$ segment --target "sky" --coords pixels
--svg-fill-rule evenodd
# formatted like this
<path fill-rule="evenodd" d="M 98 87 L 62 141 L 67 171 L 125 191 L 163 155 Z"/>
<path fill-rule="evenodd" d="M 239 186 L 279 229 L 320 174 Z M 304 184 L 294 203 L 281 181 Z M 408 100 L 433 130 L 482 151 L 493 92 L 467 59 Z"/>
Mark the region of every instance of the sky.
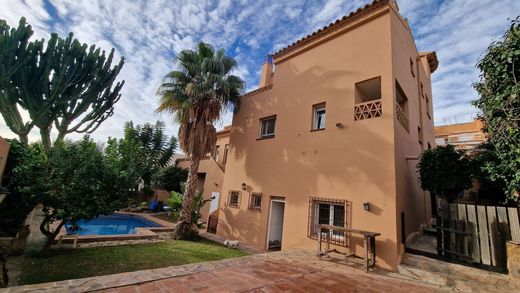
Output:
<path fill-rule="evenodd" d="M 174 69 L 173 59 L 182 49 L 193 48 L 198 41 L 208 42 L 219 48 L 224 48 L 228 54 L 235 58 L 239 65 L 234 73 L 246 80 L 246 89 L 251 90 L 257 87 L 262 62 L 266 54 L 272 53 L 296 40 L 370 2 L 369 0 L 303 0 L 299 1 L 233 0 L 210 1 L 192 0 L 0 0 L 0 19 L 5 19 L 10 26 L 16 26 L 21 16 L 25 16 L 35 31 L 34 38 L 48 38 L 51 32 L 56 32 L 64 38 L 70 31 L 82 42 L 96 45 L 107 51 L 114 49 L 118 58 L 124 55 L 126 62 L 118 78 L 125 81 L 121 99 L 115 106 L 114 115 L 104 122 L 91 136 L 98 141 L 105 141 L 109 137 L 122 137 L 124 122 L 131 120 L 137 124 L 162 120 L 166 122 L 168 135 L 176 135 L 178 127 L 169 115 L 154 113 L 159 98 L 155 93 L 165 74 Z M 491 42 L 500 38 L 520 11 L 520 0 L 397 0 L 400 12 L 409 21 L 419 51 L 436 50 L 440 65 L 432 77 L 434 118 L 437 125 L 471 120 L 477 112 L 470 102 L 478 97 L 471 84 L 478 80 L 479 74 L 475 65 Z M 0 117 L 0 135 L 7 138 L 15 137 Z M 231 123 L 232 115 L 230 111 L 216 126 L 220 128 Z M 34 129 L 29 138 L 34 141 L 40 136 Z M 81 134 L 71 134 L 66 137 L 73 139 L 81 138 Z"/>

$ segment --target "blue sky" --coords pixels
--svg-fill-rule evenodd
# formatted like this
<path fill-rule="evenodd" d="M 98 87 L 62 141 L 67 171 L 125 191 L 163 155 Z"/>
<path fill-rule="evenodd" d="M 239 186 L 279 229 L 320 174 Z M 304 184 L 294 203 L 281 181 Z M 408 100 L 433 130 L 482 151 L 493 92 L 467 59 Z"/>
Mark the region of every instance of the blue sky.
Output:
<path fill-rule="evenodd" d="M 108 51 L 112 48 L 116 48 L 116 55 L 126 57 L 126 63 L 119 77 L 126 80 L 121 99 L 115 108 L 115 115 L 109 119 L 92 135 L 96 140 L 105 141 L 108 136 L 121 136 L 123 123 L 131 119 L 136 123 L 153 122 L 159 119 L 166 121 L 169 134 L 176 134 L 178 128 L 168 115 L 159 115 L 154 112 L 158 99 L 155 92 L 165 73 L 173 69 L 173 58 L 181 49 L 193 47 L 195 43 L 202 40 L 223 48 L 239 62 L 236 74 L 245 79 L 248 90 L 254 89 L 258 83 L 259 73 L 264 56 L 331 22 L 371 1 L 363 0 L 322 0 L 291 1 L 237 0 L 208 1 L 196 0 L 32 0 L 0 0 L 0 19 L 6 19 L 11 26 L 15 26 L 21 16 L 25 16 L 34 29 L 36 38 L 48 38 L 49 32 L 56 32 L 63 36 L 72 31 L 80 41 L 97 45 Z M 491 41 L 498 39 L 510 25 L 510 20 L 520 14 L 520 0 L 398 0 L 401 14 L 409 20 L 419 51 L 436 50 L 440 64 L 439 68 L 433 75 L 433 99 L 435 123 L 439 124 L 467 121 L 475 115 L 476 111 L 470 104 L 477 96 L 471 84 L 479 79 L 475 64 Z M 8 138 L 13 136 L 0 117 L 0 135 Z M 218 129 L 231 122 L 231 112 L 217 125 Z M 39 139 L 34 130 L 30 139 Z M 82 135 L 71 135 L 70 138 L 78 138 Z"/>

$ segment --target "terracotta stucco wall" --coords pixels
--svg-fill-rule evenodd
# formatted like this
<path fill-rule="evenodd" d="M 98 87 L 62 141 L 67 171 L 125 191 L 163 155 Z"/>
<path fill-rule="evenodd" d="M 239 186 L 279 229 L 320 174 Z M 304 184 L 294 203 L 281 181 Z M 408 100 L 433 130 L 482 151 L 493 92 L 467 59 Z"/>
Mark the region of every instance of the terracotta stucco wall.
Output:
<path fill-rule="evenodd" d="M 266 249 L 269 208 L 269 197 L 274 196 L 285 197 L 285 215 L 282 246 L 283 250 L 297 248 L 316 249 L 316 241 L 307 237 L 309 210 L 309 197 L 345 199 L 351 202 L 351 222 L 347 224 L 353 228 L 381 232 L 377 242 L 379 265 L 392 269 L 396 268 L 398 243 L 396 228 L 394 145 L 393 82 L 391 65 L 390 16 L 386 13 L 331 40 L 281 62 L 275 61 L 276 70 L 272 89 L 251 97 L 244 97 L 240 110 L 233 118 L 233 128 L 230 139 L 230 148 L 224 181 L 217 234 L 223 237 L 242 240 L 260 249 Z M 354 95 L 355 83 L 375 77 L 381 77 L 383 116 L 354 122 Z M 258 140 L 260 118 L 277 114 L 275 138 Z M 326 130 L 311 132 L 313 105 L 326 102 Z M 240 208 L 226 207 L 229 190 L 241 190 L 241 183 L 246 183 L 247 191 L 241 191 Z M 261 192 L 263 196 L 261 212 L 249 211 L 247 207 L 250 192 Z M 361 256 L 361 239 L 353 235 L 352 250 Z M 368 212 L 363 210 L 362 202 L 370 202 L 372 210 Z M 342 123 L 344 128 L 336 128 L 335 123 Z"/>
<path fill-rule="evenodd" d="M 401 213 L 404 213 L 405 237 L 419 230 L 421 224 L 425 224 L 431 216 L 431 211 L 429 195 L 420 188 L 417 171 L 417 158 L 428 145 L 434 147 L 432 100 L 431 83 L 428 64 L 419 59 L 419 54 L 415 46 L 411 33 L 403 19 L 393 10 L 391 14 L 393 78 L 398 82 L 408 99 L 408 111 L 409 131 L 396 119 L 394 123 L 395 131 L 395 163 L 397 204 L 396 215 L 398 222 L 398 239 L 401 244 L 402 230 Z M 394 95 L 397 95 L 397 87 L 394 81 Z M 430 101 L 428 110 L 426 101 L 427 97 Z M 424 93 L 421 92 L 421 82 Z M 420 127 L 422 135 L 418 134 Z M 394 97 L 394 106 L 396 101 Z"/>

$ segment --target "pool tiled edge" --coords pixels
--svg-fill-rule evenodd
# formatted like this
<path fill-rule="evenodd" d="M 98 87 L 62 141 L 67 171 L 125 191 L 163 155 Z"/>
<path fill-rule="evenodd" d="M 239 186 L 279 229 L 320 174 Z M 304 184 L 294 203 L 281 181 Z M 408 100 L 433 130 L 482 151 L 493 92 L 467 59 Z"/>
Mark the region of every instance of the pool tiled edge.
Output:
<path fill-rule="evenodd" d="M 144 213 L 118 212 L 116 214 L 122 214 L 138 216 L 161 226 L 159 227 L 138 227 L 135 234 L 109 235 L 80 235 L 76 236 L 72 235 L 67 235 L 63 229 L 53 243 L 59 243 L 60 237 L 62 237 L 61 244 L 73 243 L 77 237 L 77 243 L 95 242 L 112 241 L 137 240 L 152 239 L 156 239 L 160 236 L 155 232 L 168 232 L 172 231 L 175 224 L 155 217 L 153 215 Z"/>

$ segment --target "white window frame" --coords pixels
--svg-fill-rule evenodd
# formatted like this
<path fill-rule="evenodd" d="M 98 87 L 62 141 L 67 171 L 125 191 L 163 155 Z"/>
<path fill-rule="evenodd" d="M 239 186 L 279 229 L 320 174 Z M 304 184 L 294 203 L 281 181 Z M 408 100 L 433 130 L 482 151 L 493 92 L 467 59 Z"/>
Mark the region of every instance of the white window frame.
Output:
<path fill-rule="evenodd" d="M 313 130 L 321 130 L 326 128 L 326 108 L 325 104 L 320 104 L 322 105 L 318 105 L 314 106 L 313 114 L 314 118 L 313 126 Z M 324 112 L 321 120 L 321 125 L 319 124 L 320 120 L 319 121 L 320 116 L 319 116 L 318 112 L 320 112 L 322 111 Z"/>
<path fill-rule="evenodd" d="M 260 119 L 260 129 L 259 138 L 271 138 L 275 136 L 276 122 L 276 116 L 271 116 L 269 117 L 268 117 Z M 273 124 L 274 122 L 273 132 L 271 133 L 264 133 L 264 127 L 266 132 L 267 130 L 267 125 L 268 121 L 274 121 Z"/>
<path fill-rule="evenodd" d="M 215 147 L 215 151 L 214 156 L 215 161 L 219 162 L 220 150 L 220 145 L 218 145 Z"/>

